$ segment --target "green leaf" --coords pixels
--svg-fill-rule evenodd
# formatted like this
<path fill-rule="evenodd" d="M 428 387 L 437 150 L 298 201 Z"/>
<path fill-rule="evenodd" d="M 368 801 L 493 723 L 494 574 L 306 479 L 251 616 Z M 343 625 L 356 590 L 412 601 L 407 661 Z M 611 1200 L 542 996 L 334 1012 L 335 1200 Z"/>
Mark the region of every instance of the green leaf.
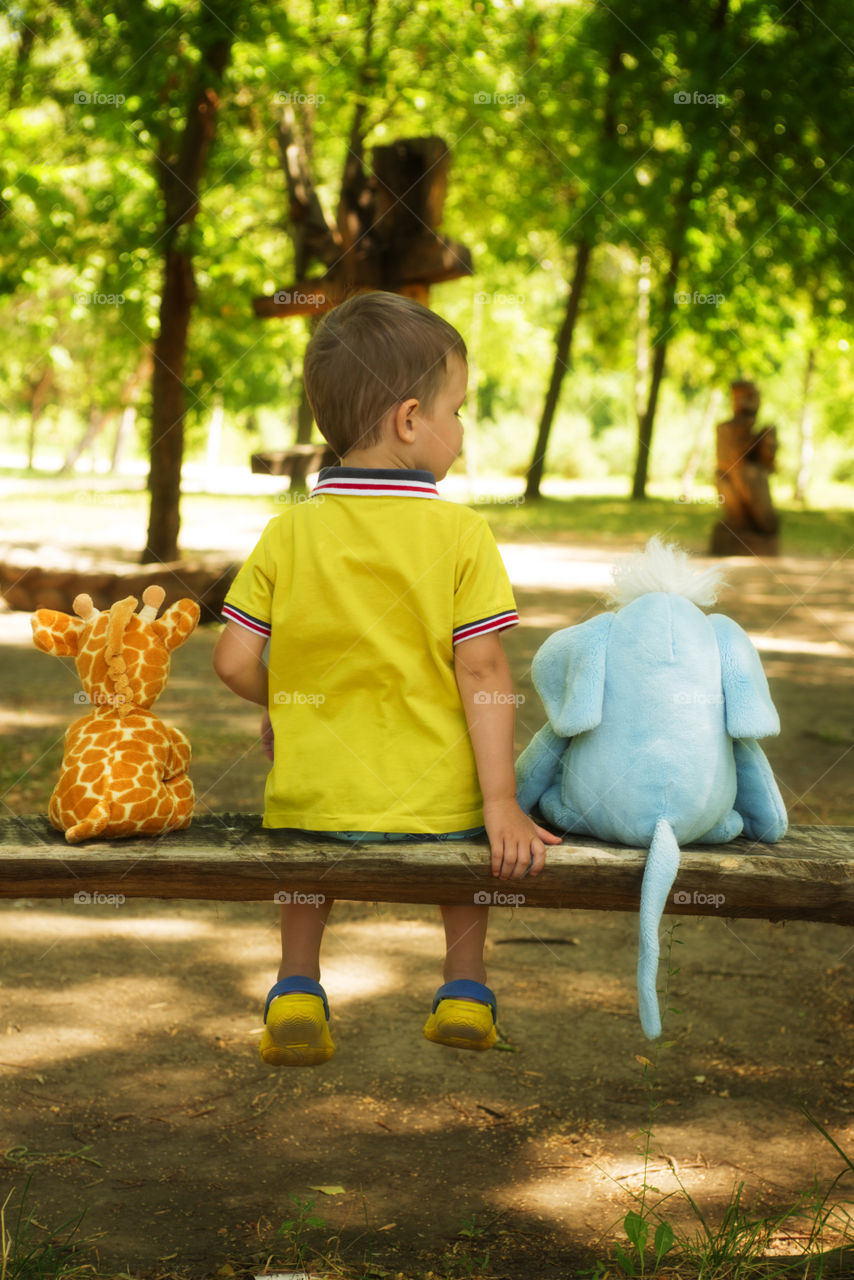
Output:
<path fill-rule="evenodd" d="M 635 1266 L 633 1260 L 627 1255 L 625 1251 L 619 1243 L 615 1243 L 615 1252 L 618 1266 L 625 1276 L 634 1276 L 636 1272 Z"/>
<path fill-rule="evenodd" d="M 664 1254 L 672 1248 L 674 1241 L 674 1235 L 673 1230 L 669 1223 L 665 1222 L 661 1222 L 656 1229 L 654 1237 L 654 1244 L 657 1266 Z"/>
<path fill-rule="evenodd" d="M 634 1210 L 630 1210 L 624 1220 L 624 1228 L 629 1239 L 639 1253 L 643 1254 L 648 1234 L 648 1225 L 645 1219 Z"/>

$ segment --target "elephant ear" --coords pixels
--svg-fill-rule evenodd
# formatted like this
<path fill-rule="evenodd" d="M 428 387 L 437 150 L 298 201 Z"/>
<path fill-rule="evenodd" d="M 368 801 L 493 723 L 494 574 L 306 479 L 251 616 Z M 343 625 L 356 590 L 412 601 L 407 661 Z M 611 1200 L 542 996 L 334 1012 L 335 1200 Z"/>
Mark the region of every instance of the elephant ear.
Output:
<path fill-rule="evenodd" d="M 747 635 L 736 622 L 722 614 L 711 614 L 709 620 L 716 634 L 720 657 L 727 733 L 734 739 L 755 739 L 778 734 L 780 730 L 779 716 L 772 702 L 766 678 L 758 653 Z"/>
<path fill-rule="evenodd" d="M 604 692 L 607 644 L 614 615 L 608 612 L 580 624 L 555 633 L 540 647 L 532 663 L 533 682 L 542 700 L 554 731 L 562 737 L 569 738 L 598 726 L 601 722 Z"/>

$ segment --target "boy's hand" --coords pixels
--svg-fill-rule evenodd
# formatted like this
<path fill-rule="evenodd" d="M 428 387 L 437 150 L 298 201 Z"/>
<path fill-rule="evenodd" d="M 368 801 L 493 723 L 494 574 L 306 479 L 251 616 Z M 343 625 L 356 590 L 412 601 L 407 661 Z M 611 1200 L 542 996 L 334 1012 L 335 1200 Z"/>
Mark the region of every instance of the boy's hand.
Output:
<path fill-rule="evenodd" d="M 269 711 L 266 711 L 262 719 L 261 726 L 261 739 L 262 747 L 266 756 L 272 761 L 274 758 L 274 736 Z"/>
<path fill-rule="evenodd" d="M 561 844 L 561 837 L 551 833 L 537 825 L 529 815 L 525 814 L 514 798 L 485 800 L 483 805 L 484 821 L 491 848 L 491 869 L 493 875 L 503 879 L 518 878 L 526 874 L 537 875 L 542 871 L 546 856 L 546 845 Z"/>

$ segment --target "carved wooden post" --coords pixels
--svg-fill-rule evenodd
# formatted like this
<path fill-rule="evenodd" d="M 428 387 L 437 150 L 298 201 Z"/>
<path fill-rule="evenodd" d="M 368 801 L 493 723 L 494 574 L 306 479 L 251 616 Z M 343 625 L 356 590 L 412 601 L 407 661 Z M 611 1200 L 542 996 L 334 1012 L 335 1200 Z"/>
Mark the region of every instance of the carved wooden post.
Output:
<path fill-rule="evenodd" d="M 774 469 L 777 444 L 776 428 L 772 425 L 756 432 L 755 425 L 760 399 L 759 391 L 753 382 L 737 381 L 731 384 L 733 399 L 733 417 L 717 427 L 717 461 L 716 482 L 721 506 L 720 519 L 712 531 L 711 555 L 754 555 L 773 556 L 779 554 L 779 517 L 774 508 L 770 491 L 769 478 Z"/>

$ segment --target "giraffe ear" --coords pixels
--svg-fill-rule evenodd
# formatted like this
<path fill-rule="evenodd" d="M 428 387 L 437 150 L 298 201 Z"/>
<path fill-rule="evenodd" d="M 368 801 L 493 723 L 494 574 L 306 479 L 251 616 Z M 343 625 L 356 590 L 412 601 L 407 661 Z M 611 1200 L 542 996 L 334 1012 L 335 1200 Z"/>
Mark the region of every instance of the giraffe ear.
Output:
<path fill-rule="evenodd" d="M 196 602 L 189 599 L 182 599 L 170 606 L 152 625 L 154 631 L 159 635 L 170 652 L 183 644 L 196 627 L 200 616 L 200 607 Z"/>
<path fill-rule="evenodd" d="M 54 610 L 40 609 L 31 616 L 34 643 L 40 650 L 60 656 L 73 656 L 77 654 L 80 638 L 84 625 L 81 619 Z"/>

